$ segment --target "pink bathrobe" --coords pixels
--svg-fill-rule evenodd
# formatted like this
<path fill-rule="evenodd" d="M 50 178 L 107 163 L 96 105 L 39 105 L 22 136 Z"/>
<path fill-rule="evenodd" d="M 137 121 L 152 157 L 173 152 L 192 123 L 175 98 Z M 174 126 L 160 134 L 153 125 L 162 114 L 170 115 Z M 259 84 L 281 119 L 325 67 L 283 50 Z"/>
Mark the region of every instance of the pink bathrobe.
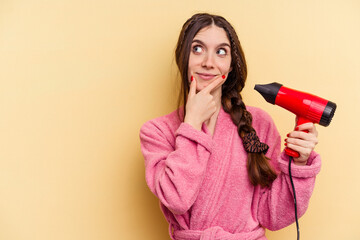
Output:
<path fill-rule="evenodd" d="M 247 107 L 253 117 L 253 125 L 261 141 L 269 144 L 269 149 L 266 155 L 271 159 L 271 163 L 278 172 L 278 176 L 270 188 L 254 187 L 249 180 L 246 167 L 247 155 L 237 131 L 237 127 L 232 121 L 229 115 L 222 108 L 219 113 L 213 137 L 203 123 L 202 131 L 195 130 L 191 125 L 180 121 L 176 112 L 145 122 L 140 131 L 141 149 L 145 159 L 146 181 L 150 189 L 160 199 L 160 205 L 166 219 L 169 223 L 170 238 L 178 240 L 198 239 L 207 240 L 213 239 L 220 240 L 265 240 L 265 229 L 276 230 L 286 227 L 295 221 L 293 196 L 288 171 L 288 158 L 284 153 L 280 153 L 281 139 L 277 130 L 270 116 L 259 108 Z M 296 192 L 299 217 L 305 213 L 313 190 L 316 176 L 320 172 L 321 163 L 320 156 L 313 151 L 306 166 L 292 165 L 292 172 Z"/>

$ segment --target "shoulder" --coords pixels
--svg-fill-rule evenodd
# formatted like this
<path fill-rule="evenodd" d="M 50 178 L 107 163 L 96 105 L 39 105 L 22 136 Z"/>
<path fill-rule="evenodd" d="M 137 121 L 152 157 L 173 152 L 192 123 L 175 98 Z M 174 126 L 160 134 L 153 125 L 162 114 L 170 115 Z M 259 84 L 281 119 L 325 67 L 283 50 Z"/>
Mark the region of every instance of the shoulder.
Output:
<path fill-rule="evenodd" d="M 147 134 L 153 135 L 154 134 L 170 135 L 174 135 L 175 132 L 180 125 L 182 121 L 180 119 L 182 112 L 181 108 L 180 110 L 181 111 L 177 110 L 165 115 L 149 120 L 142 125 L 140 129 L 140 135 Z M 180 117 L 179 115 L 180 112 Z"/>
<path fill-rule="evenodd" d="M 271 117 L 267 112 L 260 108 L 252 106 L 246 106 L 247 112 L 248 110 L 251 114 L 253 119 L 253 124 L 257 124 L 259 123 L 263 124 L 266 122 L 272 123 L 273 121 Z"/>
<path fill-rule="evenodd" d="M 270 135 L 273 137 L 278 135 L 278 131 L 276 126 L 271 116 L 265 111 L 257 107 L 250 106 L 246 106 L 246 109 L 251 113 L 253 121 L 252 120 L 252 125 L 253 127 L 256 131 L 259 137 L 265 140 L 266 138 L 270 137 Z"/>

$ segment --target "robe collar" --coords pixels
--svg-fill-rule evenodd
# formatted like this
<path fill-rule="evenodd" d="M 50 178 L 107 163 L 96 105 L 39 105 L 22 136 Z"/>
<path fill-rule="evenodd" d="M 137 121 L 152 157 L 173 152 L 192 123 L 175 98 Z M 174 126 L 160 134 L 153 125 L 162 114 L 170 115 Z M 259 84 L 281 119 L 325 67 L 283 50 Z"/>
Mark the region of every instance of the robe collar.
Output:
<path fill-rule="evenodd" d="M 219 113 L 217 117 L 217 121 L 216 122 L 213 137 L 212 135 L 213 140 L 217 140 L 217 138 L 222 136 L 227 135 L 226 132 L 231 131 L 234 127 L 237 128 L 231 119 L 231 118 L 230 114 L 226 113 L 224 110 L 222 106 L 220 107 Z M 202 124 L 202 129 L 206 134 L 211 135 L 211 133 L 207 127 L 206 124 Z"/>

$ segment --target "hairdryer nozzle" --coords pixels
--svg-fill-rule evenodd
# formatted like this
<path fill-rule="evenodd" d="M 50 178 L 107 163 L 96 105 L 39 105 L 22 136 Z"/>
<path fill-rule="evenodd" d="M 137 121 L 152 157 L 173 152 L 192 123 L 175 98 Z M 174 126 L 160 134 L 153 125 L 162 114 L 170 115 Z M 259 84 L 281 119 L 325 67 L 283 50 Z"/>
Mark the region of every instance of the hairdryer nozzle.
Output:
<path fill-rule="evenodd" d="M 328 101 L 327 105 L 326 105 L 320 120 L 319 124 L 326 127 L 327 126 L 329 125 L 334 115 L 337 105 L 334 103 L 330 101 Z"/>
<path fill-rule="evenodd" d="M 277 95 L 279 91 L 282 86 L 281 84 L 274 82 L 274 83 L 262 85 L 258 84 L 256 84 L 254 89 L 260 93 L 264 98 L 266 101 L 272 104 L 275 104 L 275 100 Z"/>

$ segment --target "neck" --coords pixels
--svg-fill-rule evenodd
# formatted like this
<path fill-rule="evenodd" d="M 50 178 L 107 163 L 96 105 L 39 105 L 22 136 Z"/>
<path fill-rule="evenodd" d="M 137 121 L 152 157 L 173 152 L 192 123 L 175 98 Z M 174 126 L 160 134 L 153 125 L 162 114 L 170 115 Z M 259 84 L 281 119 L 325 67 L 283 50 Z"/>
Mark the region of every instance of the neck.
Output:
<path fill-rule="evenodd" d="M 211 92 L 211 94 L 214 98 L 215 103 L 216 105 L 216 109 L 217 109 L 215 113 L 206 121 L 205 122 L 206 125 L 210 130 L 213 134 L 213 131 L 215 127 L 217 119 L 221 106 L 221 101 L 222 91 L 221 86 L 219 89 L 218 87 L 215 91 Z"/>
<path fill-rule="evenodd" d="M 212 92 L 211 93 L 212 97 L 213 96 L 217 107 L 221 107 L 221 102 L 222 92 L 222 88 L 220 87 L 218 88 Z"/>

